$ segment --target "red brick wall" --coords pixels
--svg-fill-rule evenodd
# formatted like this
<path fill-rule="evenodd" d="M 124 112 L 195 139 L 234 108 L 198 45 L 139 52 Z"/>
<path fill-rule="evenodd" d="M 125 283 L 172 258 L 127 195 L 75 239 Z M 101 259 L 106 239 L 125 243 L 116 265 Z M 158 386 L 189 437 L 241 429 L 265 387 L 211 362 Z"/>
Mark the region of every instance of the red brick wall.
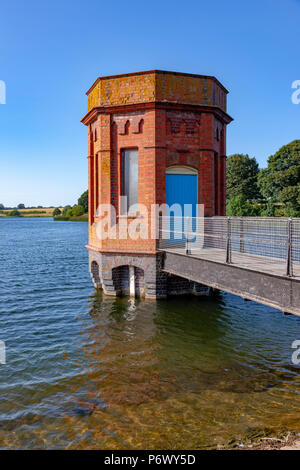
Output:
<path fill-rule="evenodd" d="M 225 215 L 225 125 L 216 119 L 212 112 L 183 111 L 166 106 L 162 108 L 155 108 L 126 112 L 126 107 L 119 113 L 99 113 L 90 127 L 89 139 L 90 143 L 89 169 L 90 223 L 90 244 L 104 251 L 154 253 L 156 249 L 156 241 L 151 239 L 145 240 L 96 240 L 93 223 L 98 221 L 96 210 L 99 204 L 113 204 L 119 217 L 120 214 L 119 199 L 122 187 L 121 174 L 121 160 L 122 150 L 129 148 L 137 148 L 139 152 L 139 202 L 147 206 L 150 216 L 152 204 L 165 204 L 165 176 L 166 168 L 173 165 L 189 166 L 198 170 L 198 203 L 205 206 L 205 216 Z"/>
<path fill-rule="evenodd" d="M 165 204 L 166 185 L 165 180 L 166 168 L 173 165 L 180 165 L 192 167 L 198 171 L 198 203 L 205 206 L 204 214 L 208 216 L 225 215 L 226 125 L 232 120 L 226 113 L 226 100 L 227 90 L 213 77 L 161 71 L 151 71 L 132 74 L 99 78 L 88 92 L 88 114 L 81 120 L 89 127 L 89 244 L 101 251 L 113 252 L 156 253 L 156 240 L 150 237 L 146 240 L 119 239 L 115 240 L 99 240 L 96 236 L 96 223 L 100 220 L 95 211 L 100 204 L 112 204 L 116 209 L 118 225 L 124 222 L 124 218 L 120 217 L 119 198 L 122 192 L 122 150 L 129 148 L 137 148 L 139 152 L 139 202 L 146 206 L 150 217 L 152 204 Z"/>
<path fill-rule="evenodd" d="M 122 193 L 121 169 L 122 165 L 121 159 L 122 155 L 122 150 L 130 148 L 137 148 L 139 152 L 139 202 L 144 204 L 151 214 L 151 205 L 155 203 L 155 110 L 126 113 L 126 108 L 123 113 L 114 114 L 100 113 L 93 124 L 90 139 L 97 133 L 97 139 L 90 147 L 94 153 L 89 157 L 90 165 L 89 176 L 90 202 L 93 206 L 90 213 L 90 244 L 104 251 L 129 252 L 127 251 L 154 253 L 156 249 L 156 241 L 151 239 L 143 240 L 105 240 L 101 241 L 96 238 L 94 222 L 99 220 L 96 214 L 96 208 L 100 204 L 112 204 L 116 210 L 118 223 L 120 214 L 119 198 Z"/>

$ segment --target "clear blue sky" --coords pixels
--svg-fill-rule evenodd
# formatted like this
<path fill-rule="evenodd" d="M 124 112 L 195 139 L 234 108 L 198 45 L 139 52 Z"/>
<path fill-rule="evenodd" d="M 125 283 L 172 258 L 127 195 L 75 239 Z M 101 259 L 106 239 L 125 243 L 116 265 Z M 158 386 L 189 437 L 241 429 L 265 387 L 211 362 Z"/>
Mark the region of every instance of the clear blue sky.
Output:
<path fill-rule="evenodd" d="M 246 153 L 257 158 L 260 166 L 264 166 L 268 157 L 284 144 L 300 137 L 300 106 L 291 103 L 292 81 L 300 79 L 299 58 L 299 36 L 300 0 L 252 0 L 248 2 L 233 0 L 188 0 L 184 1 L 168 0 L 137 1 L 65 0 L 16 0 L 12 2 L 2 2 L 0 14 L 0 79 L 7 83 L 7 105 L 0 105 L 0 202 L 12 206 L 21 202 L 30 205 L 74 204 L 87 185 L 87 130 L 80 122 L 87 106 L 85 92 L 98 76 L 152 69 L 160 69 L 214 75 L 229 89 L 228 112 L 236 119 L 228 128 L 228 140 L 227 153 Z"/>

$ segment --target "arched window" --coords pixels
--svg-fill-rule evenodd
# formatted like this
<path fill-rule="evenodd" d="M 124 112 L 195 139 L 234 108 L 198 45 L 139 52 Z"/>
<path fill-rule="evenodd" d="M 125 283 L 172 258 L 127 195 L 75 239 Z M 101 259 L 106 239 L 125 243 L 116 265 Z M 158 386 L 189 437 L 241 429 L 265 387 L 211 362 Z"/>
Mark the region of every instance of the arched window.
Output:
<path fill-rule="evenodd" d="M 131 121 L 127 120 L 125 126 L 125 130 L 124 128 L 125 132 L 125 135 L 128 135 L 129 134 L 130 122 Z"/>
<path fill-rule="evenodd" d="M 144 119 L 141 119 L 139 123 L 138 129 L 139 131 L 139 133 L 143 133 L 144 121 Z"/>

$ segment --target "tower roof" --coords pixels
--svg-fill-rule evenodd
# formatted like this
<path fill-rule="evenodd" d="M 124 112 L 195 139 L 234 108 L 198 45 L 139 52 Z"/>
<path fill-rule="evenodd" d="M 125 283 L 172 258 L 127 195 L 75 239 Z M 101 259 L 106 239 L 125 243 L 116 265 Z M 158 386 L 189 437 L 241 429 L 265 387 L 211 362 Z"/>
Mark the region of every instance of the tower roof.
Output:
<path fill-rule="evenodd" d="M 226 112 L 226 96 L 228 92 L 224 86 L 213 76 L 157 70 L 152 70 L 111 76 L 99 77 L 86 93 L 88 97 L 88 113 L 95 107 L 107 107 L 137 104 L 151 102 L 165 102 L 194 105 L 215 106 Z"/>

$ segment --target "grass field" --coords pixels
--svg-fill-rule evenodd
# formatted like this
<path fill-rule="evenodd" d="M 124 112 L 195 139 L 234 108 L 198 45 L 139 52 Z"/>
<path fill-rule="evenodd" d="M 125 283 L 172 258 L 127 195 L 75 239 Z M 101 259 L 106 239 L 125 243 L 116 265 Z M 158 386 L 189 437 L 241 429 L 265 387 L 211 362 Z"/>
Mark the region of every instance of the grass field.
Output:
<path fill-rule="evenodd" d="M 21 216 L 26 217 L 52 217 L 52 212 L 53 214 L 54 207 L 49 207 L 51 208 L 39 208 L 33 209 L 35 208 L 21 209 L 17 209 Z M 0 212 L 0 217 L 5 217 L 12 210 L 4 210 Z M 64 208 L 60 208 L 61 211 Z"/>

